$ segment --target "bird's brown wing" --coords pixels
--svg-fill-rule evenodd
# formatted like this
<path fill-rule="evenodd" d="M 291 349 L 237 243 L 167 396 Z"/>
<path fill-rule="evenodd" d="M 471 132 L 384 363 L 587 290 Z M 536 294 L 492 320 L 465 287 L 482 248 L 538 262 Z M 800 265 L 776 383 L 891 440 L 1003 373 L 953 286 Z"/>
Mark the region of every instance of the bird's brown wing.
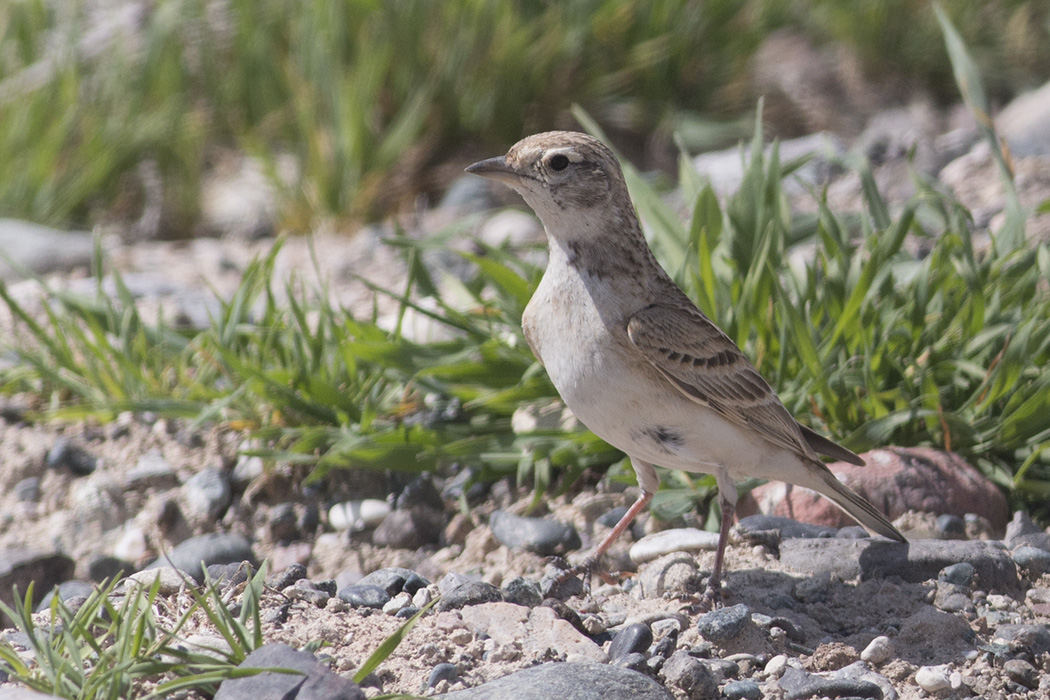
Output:
<path fill-rule="evenodd" d="M 816 460 L 816 454 L 804 437 L 799 425 L 783 405 L 773 390 L 731 339 L 711 321 L 694 307 L 672 303 L 655 304 L 635 314 L 628 320 L 627 331 L 631 342 L 652 365 L 687 397 L 715 411 L 727 420 L 752 430 L 770 442 L 801 456 Z"/>

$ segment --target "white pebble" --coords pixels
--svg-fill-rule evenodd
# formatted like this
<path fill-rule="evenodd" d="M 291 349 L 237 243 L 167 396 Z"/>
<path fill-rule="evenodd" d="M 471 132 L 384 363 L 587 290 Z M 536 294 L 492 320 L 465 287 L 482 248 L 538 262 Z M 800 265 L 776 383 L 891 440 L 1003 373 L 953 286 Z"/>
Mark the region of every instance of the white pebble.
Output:
<path fill-rule="evenodd" d="M 779 678 L 784 672 L 788 664 L 788 656 L 780 654 L 773 657 L 766 665 L 764 669 L 764 673 L 767 678 Z"/>
<path fill-rule="evenodd" d="M 963 683 L 963 679 L 962 674 L 958 671 L 952 671 L 949 676 L 949 680 L 950 686 L 953 690 L 957 691 L 961 688 Z"/>
<path fill-rule="evenodd" d="M 402 609 L 408 606 L 412 601 L 412 596 L 406 592 L 401 592 L 392 598 L 382 606 L 382 611 L 389 615 L 393 615 Z"/>
<path fill-rule="evenodd" d="M 416 591 L 412 598 L 412 605 L 418 608 L 422 608 L 429 604 L 432 601 L 433 597 L 429 587 L 423 587 Z"/>
<path fill-rule="evenodd" d="M 1012 598 L 1004 595 L 996 594 L 989 594 L 987 597 L 987 601 L 990 607 L 994 610 L 1010 610 L 1014 608 L 1015 604 Z"/>
<path fill-rule="evenodd" d="M 948 689 L 952 686 L 945 671 L 945 666 L 924 666 L 917 670 L 915 677 L 915 681 L 918 686 L 929 693 L 936 693 Z"/>
<path fill-rule="evenodd" d="M 878 665 L 887 661 L 894 655 L 894 647 L 891 640 L 886 636 L 878 636 L 869 643 L 861 653 L 860 657 L 862 660 L 871 664 Z"/>
<path fill-rule="evenodd" d="M 707 532 L 696 528 L 675 528 L 647 535 L 641 539 L 630 548 L 629 555 L 632 561 L 636 563 L 648 562 L 666 554 L 678 552 L 691 552 L 716 549 L 719 537 L 718 533 Z"/>
<path fill-rule="evenodd" d="M 333 529 L 340 530 L 350 529 L 356 531 L 377 526 L 391 512 L 391 506 L 385 501 L 374 499 L 364 499 L 364 500 L 344 502 L 333 505 L 329 511 L 329 522 Z"/>

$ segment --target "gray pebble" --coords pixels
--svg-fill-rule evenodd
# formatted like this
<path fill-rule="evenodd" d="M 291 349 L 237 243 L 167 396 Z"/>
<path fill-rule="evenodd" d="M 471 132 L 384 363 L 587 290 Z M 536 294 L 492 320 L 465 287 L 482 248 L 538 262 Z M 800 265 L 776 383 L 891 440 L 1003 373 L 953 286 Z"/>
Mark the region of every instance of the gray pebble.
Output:
<path fill-rule="evenodd" d="M 757 682 L 750 680 L 738 680 L 728 682 L 722 690 L 727 700 L 762 700 L 763 696 L 761 688 Z"/>
<path fill-rule="evenodd" d="M 83 448 L 73 443 L 67 438 L 59 438 L 48 452 L 46 458 L 46 463 L 48 467 L 53 469 L 66 468 L 75 476 L 85 476 L 94 472 L 97 465 L 97 459 Z"/>
<path fill-rule="evenodd" d="M 957 585 L 967 587 L 971 586 L 976 572 L 972 564 L 965 562 L 953 564 L 941 570 L 938 575 L 938 580 L 943 581 Z"/>
<path fill-rule="evenodd" d="M 483 581 L 469 581 L 454 588 L 447 593 L 443 593 L 441 600 L 438 604 L 438 611 L 445 611 L 490 602 L 502 602 L 502 593 L 498 587 Z"/>
<path fill-rule="evenodd" d="M 13 491 L 18 501 L 23 502 L 38 502 L 41 496 L 40 481 L 39 477 L 28 477 L 17 482 L 13 487 Z"/>
<path fill-rule="evenodd" d="M 519 576 L 506 583 L 502 588 L 503 600 L 507 602 L 527 607 L 534 607 L 540 605 L 543 599 L 539 584 L 529 579 Z"/>
<path fill-rule="evenodd" d="M 231 502 L 231 487 L 225 471 L 217 468 L 208 468 L 191 476 L 182 486 L 180 490 L 186 513 L 192 520 L 205 522 L 219 520 Z"/>
<path fill-rule="evenodd" d="M 571 525 L 543 518 L 532 518 L 519 516 L 503 511 L 495 511 L 491 516 L 489 522 L 493 535 L 500 543 L 512 548 L 519 548 L 544 556 L 563 554 L 580 548 L 581 542 L 578 532 Z"/>
<path fill-rule="evenodd" d="M 613 528 L 619 522 L 629 509 L 629 506 L 621 506 L 612 509 L 599 516 L 596 520 L 597 523 L 609 528 Z"/>
<path fill-rule="evenodd" d="M 634 653 L 641 653 L 646 651 L 653 642 L 653 636 L 649 626 L 643 623 L 636 623 L 627 626 L 618 631 L 610 644 L 607 652 L 610 659 L 616 659 Z"/>
<path fill-rule="evenodd" d="M 1050 571 L 1050 552 L 1036 547 L 1026 545 L 1022 545 L 1012 552 L 1012 556 L 1015 562 L 1023 571 L 1032 576 L 1039 576 Z"/>
<path fill-rule="evenodd" d="M 402 549 L 416 549 L 428 544 L 436 544 L 439 540 L 445 524 L 442 511 L 424 506 L 416 506 L 406 510 L 395 510 L 385 517 L 374 532 L 372 537 L 374 545 Z"/>
<path fill-rule="evenodd" d="M 610 665 L 621 668 L 627 669 L 648 675 L 651 670 L 648 664 L 649 659 L 642 653 L 635 652 L 614 658 L 610 658 Z"/>
<path fill-rule="evenodd" d="M 76 580 L 69 580 L 63 582 L 47 593 L 36 607 L 36 612 L 46 610 L 57 592 L 60 601 L 66 602 L 73 598 L 80 597 L 85 598 L 91 595 L 95 590 L 95 586 L 91 582 Z"/>
<path fill-rule="evenodd" d="M 338 597 L 352 607 L 360 607 L 380 609 L 392 598 L 382 587 L 371 585 L 363 585 L 359 583 L 345 586 L 338 591 Z"/>
<path fill-rule="evenodd" d="M 889 660 L 894 654 L 894 647 L 892 641 L 886 635 L 881 635 L 871 640 L 861 653 L 860 658 L 864 661 L 874 665 L 879 665 Z"/>
<path fill-rule="evenodd" d="M 305 565 L 298 563 L 293 563 L 281 572 L 276 572 L 268 576 L 266 580 L 267 585 L 277 590 L 282 590 L 307 576 L 307 571 Z"/>
<path fill-rule="evenodd" d="M 1040 672 L 1028 661 L 1021 659 L 1010 659 L 1003 663 L 1003 668 L 1009 678 L 1013 681 L 1030 689 L 1035 689 L 1039 687 Z"/>
<path fill-rule="evenodd" d="M 702 661 L 683 651 L 676 651 L 663 665 L 659 674 L 668 686 L 672 686 L 684 693 L 686 697 L 695 698 L 716 697 L 718 690 L 717 680 L 709 667 Z"/>
<path fill-rule="evenodd" d="M 561 700 L 611 700 L 619 698 L 629 698 L 633 700 L 672 700 L 670 693 L 657 682 L 640 673 L 608 664 L 552 662 L 520 671 L 476 687 L 439 696 L 445 700 L 550 700 L 555 697 Z"/>
<path fill-rule="evenodd" d="M 1050 631 L 1044 625 L 1028 624 L 1002 624 L 996 628 L 993 642 L 1007 642 L 1026 650 L 1034 656 L 1039 656 L 1045 653 L 1050 653 Z"/>
<path fill-rule="evenodd" d="M 705 639 L 715 644 L 723 644 L 735 638 L 743 632 L 746 626 L 750 621 L 750 612 L 747 606 L 743 604 L 733 606 L 716 610 L 702 615 L 697 622 L 698 631 Z"/>
<path fill-rule="evenodd" d="M 299 538 L 298 520 L 293 503 L 285 502 L 274 505 L 269 512 L 267 526 L 271 541 L 278 543 L 288 543 Z"/>
<path fill-rule="evenodd" d="M 952 540 L 959 540 L 966 539 L 966 532 L 965 523 L 963 519 L 957 515 L 949 514 L 943 514 L 937 517 L 935 526 L 938 535 L 941 539 Z"/>
<path fill-rule="evenodd" d="M 357 684 L 333 672 L 308 652 L 297 650 L 285 644 L 268 643 L 252 652 L 239 666 L 243 668 L 290 668 L 301 672 L 306 675 L 279 673 L 267 671 L 244 677 L 228 679 L 222 682 L 213 700 L 261 700 L 265 698 L 279 698 L 294 697 L 298 700 L 365 700 L 365 695 Z"/>
<path fill-rule="evenodd" d="M 410 569 L 400 567 L 386 567 L 368 574 L 356 582 L 360 585 L 373 585 L 381 587 L 391 596 L 404 592 L 414 595 L 419 589 L 427 587 L 431 583 L 426 579 Z"/>
<path fill-rule="evenodd" d="M 165 556 L 160 557 L 149 564 L 146 569 L 168 566 L 173 566 L 182 571 L 199 583 L 203 582 L 204 572 L 202 561 L 205 567 L 215 564 L 238 563 L 246 561 L 255 566 L 256 560 L 248 540 L 241 535 L 232 533 L 211 533 L 190 538 L 177 545 Z"/>
<path fill-rule="evenodd" d="M 762 533 L 773 532 L 779 533 L 780 539 L 796 539 L 831 538 L 837 535 L 838 529 L 833 527 L 800 522 L 787 517 L 764 515 L 759 514 L 745 517 L 740 520 L 735 527 L 738 534 L 746 539 L 750 539 Z"/>
<path fill-rule="evenodd" d="M 454 664 L 450 663 L 438 663 L 432 670 L 428 678 L 427 687 L 433 687 L 443 680 L 449 683 L 454 683 L 458 679 L 459 675 L 458 667 Z"/>

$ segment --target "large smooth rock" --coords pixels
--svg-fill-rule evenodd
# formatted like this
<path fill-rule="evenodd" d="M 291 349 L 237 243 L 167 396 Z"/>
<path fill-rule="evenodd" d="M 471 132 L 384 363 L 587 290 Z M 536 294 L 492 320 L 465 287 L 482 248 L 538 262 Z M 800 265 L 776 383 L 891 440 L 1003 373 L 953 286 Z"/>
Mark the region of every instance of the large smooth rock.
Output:
<path fill-rule="evenodd" d="M 842 462 L 827 464 L 837 477 L 852 489 L 882 510 L 892 519 L 910 510 L 937 514 L 952 513 L 974 513 L 985 517 L 997 531 L 1005 528 L 1010 516 L 1005 496 L 994 484 L 956 454 L 924 447 L 908 448 L 893 447 L 873 450 L 862 455 L 868 465 L 860 467 Z M 760 512 L 794 519 L 805 522 L 840 527 L 856 524 L 852 519 L 828 500 L 812 490 L 777 482 L 771 482 L 755 489 L 740 500 L 737 511 L 741 517 Z"/>
<path fill-rule="evenodd" d="M 7 257 L 0 257 L 0 279 L 11 281 L 24 278 L 19 266 L 39 275 L 72 270 L 78 267 L 90 267 L 94 249 L 94 236 L 90 232 L 76 231 L 61 231 L 33 223 L 14 219 L 0 219 L 0 248 Z"/>
<path fill-rule="evenodd" d="M 1000 113 L 996 118 L 996 125 L 1001 135 L 1007 142 L 1014 156 L 1021 157 L 1032 155 L 1050 155 L 1050 81 L 1039 88 L 1022 94 L 1013 99 Z"/>
<path fill-rule="evenodd" d="M 590 663 L 549 663 L 523 670 L 477 687 L 438 696 L 447 700 L 549 700 L 554 697 L 560 700 L 672 700 L 672 695 L 657 682 L 637 672 L 609 665 Z"/>
<path fill-rule="evenodd" d="M 65 554 L 29 549 L 0 549 L 0 601 L 11 607 L 14 603 L 13 589 L 17 588 L 18 594 L 23 597 L 29 585 L 33 583 L 38 600 L 54 587 L 71 578 L 74 572 L 75 562 Z M 0 627 L 7 624 L 6 615 L 0 615 Z"/>
<path fill-rule="evenodd" d="M 168 566 L 172 566 L 186 573 L 198 583 L 203 581 L 205 567 L 215 564 L 224 564 L 250 561 L 254 567 L 257 562 L 248 540 L 241 535 L 232 533 L 211 533 L 187 539 L 176 546 L 165 556 L 163 555 L 149 564 L 146 569 Z"/>
<path fill-rule="evenodd" d="M 544 556 L 561 554 L 578 549 L 581 545 L 579 534 L 571 525 L 543 518 L 522 517 L 503 511 L 496 511 L 491 515 L 489 523 L 493 534 L 499 542 L 509 547 L 524 549 Z"/>
<path fill-rule="evenodd" d="M 1015 564 L 1002 544 L 994 541 L 919 540 L 907 543 L 901 543 L 882 540 L 796 539 L 782 541 L 780 547 L 781 562 L 796 570 L 812 574 L 827 572 L 849 579 L 859 576 L 863 579 L 897 576 L 908 582 L 920 582 L 937 578 L 940 571 L 951 565 L 964 562 L 972 565 L 977 575 L 977 586 L 990 592 L 1016 593 L 1019 589 Z"/>
<path fill-rule="evenodd" d="M 213 700 L 266 700 L 270 698 L 294 700 L 365 700 L 365 695 L 357 684 L 333 672 L 308 652 L 297 650 L 285 644 L 270 643 L 254 651 L 240 664 L 240 668 L 289 668 L 301 671 L 304 675 L 269 672 L 264 672 L 242 678 L 228 679 L 221 683 Z"/>

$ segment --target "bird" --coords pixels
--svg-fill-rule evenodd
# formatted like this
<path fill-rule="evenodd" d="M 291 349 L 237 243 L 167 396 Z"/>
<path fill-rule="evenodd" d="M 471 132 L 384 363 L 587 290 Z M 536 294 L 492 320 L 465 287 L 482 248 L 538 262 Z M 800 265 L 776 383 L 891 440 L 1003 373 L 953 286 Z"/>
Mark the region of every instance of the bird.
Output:
<path fill-rule="evenodd" d="M 551 131 L 525 137 L 500 156 L 473 163 L 466 171 L 509 186 L 536 212 L 545 230 L 549 253 L 546 269 L 521 318 L 525 339 L 566 405 L 590 431 L 629 456 L 642 494 L 583 563 L 567 571 L 568 578 L 597 568 L 602 556 L 651 500 L 660 485 L 655 466 L 715 476 L 721 513 L 719 540 L 704 598 L 713 605 L 720 603 L 722 566 L 738 495 L 736 481 L 750 477 L 787 482 L 820 492 L 870 532 L 904 543 L 906 539 L 881 512 L 838 480 L 822 460 L 820 455 L 862 466 L 866 464 L 858 455 L 796 421 L 767 382 L 732 339 L 698 309 L 658 263 L 645 238 L 615 153 L 598 139 L 575 131 Z"/>

